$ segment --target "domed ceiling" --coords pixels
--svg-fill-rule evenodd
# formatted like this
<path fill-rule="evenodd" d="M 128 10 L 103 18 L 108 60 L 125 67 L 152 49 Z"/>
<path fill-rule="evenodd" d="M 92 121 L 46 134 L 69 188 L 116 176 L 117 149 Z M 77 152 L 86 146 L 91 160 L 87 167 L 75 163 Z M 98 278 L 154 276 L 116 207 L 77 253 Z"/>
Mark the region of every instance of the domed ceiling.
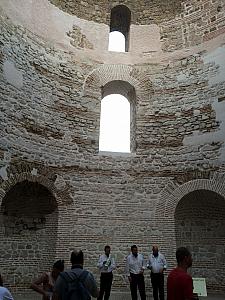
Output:
<path fill-rule="evenodd" d="M 102 0 L 84 0 L 80 1 L 68 0 L 49 0 L 49 2 L 58 7 L 65 12 L 71 15 L 74 15 L 80 18 L 87 20 L 96 21 L 94 22 L 109 24 L 110 14 L 112 8 L 117 5 L 126 5 L 130 9 L 132 14 L 132 18 L 131 23 L 134 24 L 146 25 L 154 23 L 156 24 L 161 22 L 164 20 L 173 19 L 175 16 L 180 14 L 182 10 L 182 0 L 137 0 L 114 1 Z"/>

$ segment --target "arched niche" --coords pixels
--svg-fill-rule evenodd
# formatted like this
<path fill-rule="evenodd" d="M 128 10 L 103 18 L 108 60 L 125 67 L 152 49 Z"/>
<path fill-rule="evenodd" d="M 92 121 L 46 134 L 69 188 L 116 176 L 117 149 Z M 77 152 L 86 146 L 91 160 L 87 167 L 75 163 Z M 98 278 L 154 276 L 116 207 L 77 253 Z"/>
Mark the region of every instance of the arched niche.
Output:
<path fill-rule="evenodd" d="M 224 257 L 224 252 L 220 246 L 225 244 L 225 230 L 223 218 L 224 218 L 225 194 L 225 187 L 224 183 L 225 177 L 224 173 L 215 172 L 214 174 L 211 174 L 210 179 L 196 179 L 188 181 L 181 185 L 174 182 L 168 182 L 168 184 L 161 193 L 161 196 L 155 208 L 155 221 L 156 233 L 153 237 L 154 243 L 159 243 L 167 258 L 169 271 L 176 265 L 176 260 L 175 253 L 177 248 L 183 243 L 190 248 L 193 254 L 194 260 L 192 271 L 194 276 L 205 277 L 209 293 L 212 292 L 225 293 L 225 273 L 215 273 L 213 267 L 215 261 L 211 259 L 213 255 L 218 259 L 222 250 Z M 198 239 L 201 240 L 201 233 L 197 232 L 193 233 L 194 228 L 197 224 L 202 224 L 201 230 L 205 229 L 205 236 L 212 236 L 210 252 L 205 248 L 207 245 L 206 240 L 202 239 L 202 245 L 197 247 L 194 242 Z M 191 214 L 194 219 L 193 227 L 190 231 L 191 220 L 187 225 L 189 227 L 188 231 L 179 231 L 178 222 L 183 218 L 182 214 L 186 208 L 189 219 Z M 196 240 L 188 242 L 187 238 L 190 237 L 190 232 L 195 236 Z M 213 234 L 216 224 L 220 231 L 219 236 Z M 208 220 L 212 226 L 208 226 L 207 221 Z M 186 238 L 186 240 L 182 240 L 181 237 Z M 196 265 L 198 259 L 200 264 Z M 221 264 L 224 265 L 224 258 Z M 220 214 L 216 216 L 216 211 Z M 213 217 L 208 219 L 209 215 Z M 204 262 L 201 266 L 202 259 Z M 218 272 L 221 270 L 217 268 Z M 208 272 L 207 276 L 204 275 Z M 179 226 L 182 226 L 182 222 Z M 218 244 L 218 246 L 213 246 Z"/>
<path fill-rule="evenodd" d="M 55 198 L 50 190 L 40 183 L 27 180 L 23 180 L 15 184 L 9 188 L 2 200 L 0 212 L 0 226 L 1 256 L 0 261 L 1 267 L 1 271 L 4 275 L 5 280 L 13 289 L 22 290 L 29 288 L 31 281 L 39 273 L 49 269 L 55 259 L 56 253 L 56 247 L 58 227 L 58 206 Z"/>
<path fill-rule="evenodd" d="M 193 254 L 192 276 L 206 278 L 207 288 L 213 291 L 225 291 L 225 273 L 224 269 L 225 261 L 224 251 L 225 239 L 225 199 L 220 195 L 212 191 L 206 190 L 196 190 L 182 197 L 177 206 L 175 212 L 175 223 L 176 245 L 177 247 L 184 246 L 188 246 Z"/>

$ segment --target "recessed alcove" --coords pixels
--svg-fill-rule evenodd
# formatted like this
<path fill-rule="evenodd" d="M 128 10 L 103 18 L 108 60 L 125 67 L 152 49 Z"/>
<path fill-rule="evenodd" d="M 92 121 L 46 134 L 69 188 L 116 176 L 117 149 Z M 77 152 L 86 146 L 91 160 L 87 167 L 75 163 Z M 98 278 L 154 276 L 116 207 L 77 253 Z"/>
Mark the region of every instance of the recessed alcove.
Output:
<path fill-rule="evenodd" d="M 206 190 L 197 190 L 188 194 L 181 199 L 176 207 L 175 218 L 176 242 L 177 247 L 184 246 L 188 246 L 193 254 L 192 276 L 197 277 L 201 277 L 206 278 L 207 288 L 212 291 L 219 291 L 225 287 L 225 271 L 224 273 L 225 255 L 224 249 L 225 241 L 225 199 L 221 196 L 214 192 Z"/>
<path fill-rule="evenodd" d="M 50 267 L 55 256 L 56 240 L 58 224 L 58 212 L 56 199 L 48 189 L 42 185 L 36 182 L 32 182 L 25 180 L 15 184 L 6 194 L 2 201 L 0 214 L 1 232 L 1 256 L 3 260 L 1 264 L 2 268 L 5 268 L 9 271 L 4 273 L 5 280 L 12 285 L 19 285 L 22 289 L 27 286 L 38 273 L 47 269 Z"/>

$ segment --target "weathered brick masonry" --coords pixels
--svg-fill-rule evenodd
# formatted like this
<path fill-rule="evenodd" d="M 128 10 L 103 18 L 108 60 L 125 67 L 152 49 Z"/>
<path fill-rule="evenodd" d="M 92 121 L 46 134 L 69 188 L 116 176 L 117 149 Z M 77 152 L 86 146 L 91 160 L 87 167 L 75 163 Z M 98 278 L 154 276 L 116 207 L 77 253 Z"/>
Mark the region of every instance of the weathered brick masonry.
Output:
<path fill-rule="evenodd" d="M 209 291 L 225 292 L 225 121 L 225 1 L 151 1 L 148 7 L 145 1 L 122 1 L 131 11 L 130 48 L 127 53 L 107 52 L 110 10 L 121 1 L 54 1 L 40 0 L 36 3 L 19 3 L 15 0 L 2 0 L 1 4 L 0 77 L 1 104 L 0 159 L 0 242 L 1 246 L 0 271 L 14 292 L 27 290 L 33 277 L 51 266 L 55 258 L 64 258 L 69 266 L 69 252 L 77 246 L 85 251 L 85 266 L 97 275 L 96 263 L 106 244 L 110 244 L 118 265 L 114 278 L 113 291 L 129 293 L 128 284 L 124 275 L 124 260 L 132 244 L 137 244 L 146 259 L 153 243 L 157 243 L 168 260 L 169 270 L 175 265 L 175 249 L 181 245 L 188 245 L 193 252 L 194 260 L 192 275 L 198 277 L 205 277 Z M 121 93 L 128 92 L 132 105 L 132 152 L 128 154 L 99 153 L 98 146 L 102 92 L 112 82 L 111 89 L 119 82 Z M 150 281 L 148 276 L 147 287 L 149 293 Z"/>

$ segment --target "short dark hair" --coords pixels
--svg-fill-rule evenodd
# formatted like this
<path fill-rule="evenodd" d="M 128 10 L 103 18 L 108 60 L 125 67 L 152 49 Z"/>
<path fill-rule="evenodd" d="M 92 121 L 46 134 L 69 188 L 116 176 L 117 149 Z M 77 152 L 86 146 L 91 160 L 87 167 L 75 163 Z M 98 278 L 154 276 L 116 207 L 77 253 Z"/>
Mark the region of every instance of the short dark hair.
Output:
<path fill-rule="evenodd" d="M 61 273 L 64 269 L 64 260 L 58 260 L 53 264 L 53 268 L 59 270 Z"/>
<path fill-rule="evenodd" d="M 176 252 L 176 256 L 177 262 L 178 264 L 182 262 L 183 261 L 185 257 L 191 256 L 191 252 L 185 247 L 179 247 Z"/>
<path fill-rule="evenodd" d="M 104 251 L 106 251 L 106 249 L 110 249 L 110 247 L 111 246 L 107 245 L 104 247 Z"/>
<path fill-rule="evenodd" d="M 70 258 L 72 265 L 80 264 L 83 265 L 84 260 L 84 256 L 82 250 L 74 250 L 71 254 L 71 258 Z"/>
<path fill-rule="evenodd" d="M 132 250 L 138 247 L 136 245 L 132 245 L 131 247 L 131 251 L 134 251 Z"/>

